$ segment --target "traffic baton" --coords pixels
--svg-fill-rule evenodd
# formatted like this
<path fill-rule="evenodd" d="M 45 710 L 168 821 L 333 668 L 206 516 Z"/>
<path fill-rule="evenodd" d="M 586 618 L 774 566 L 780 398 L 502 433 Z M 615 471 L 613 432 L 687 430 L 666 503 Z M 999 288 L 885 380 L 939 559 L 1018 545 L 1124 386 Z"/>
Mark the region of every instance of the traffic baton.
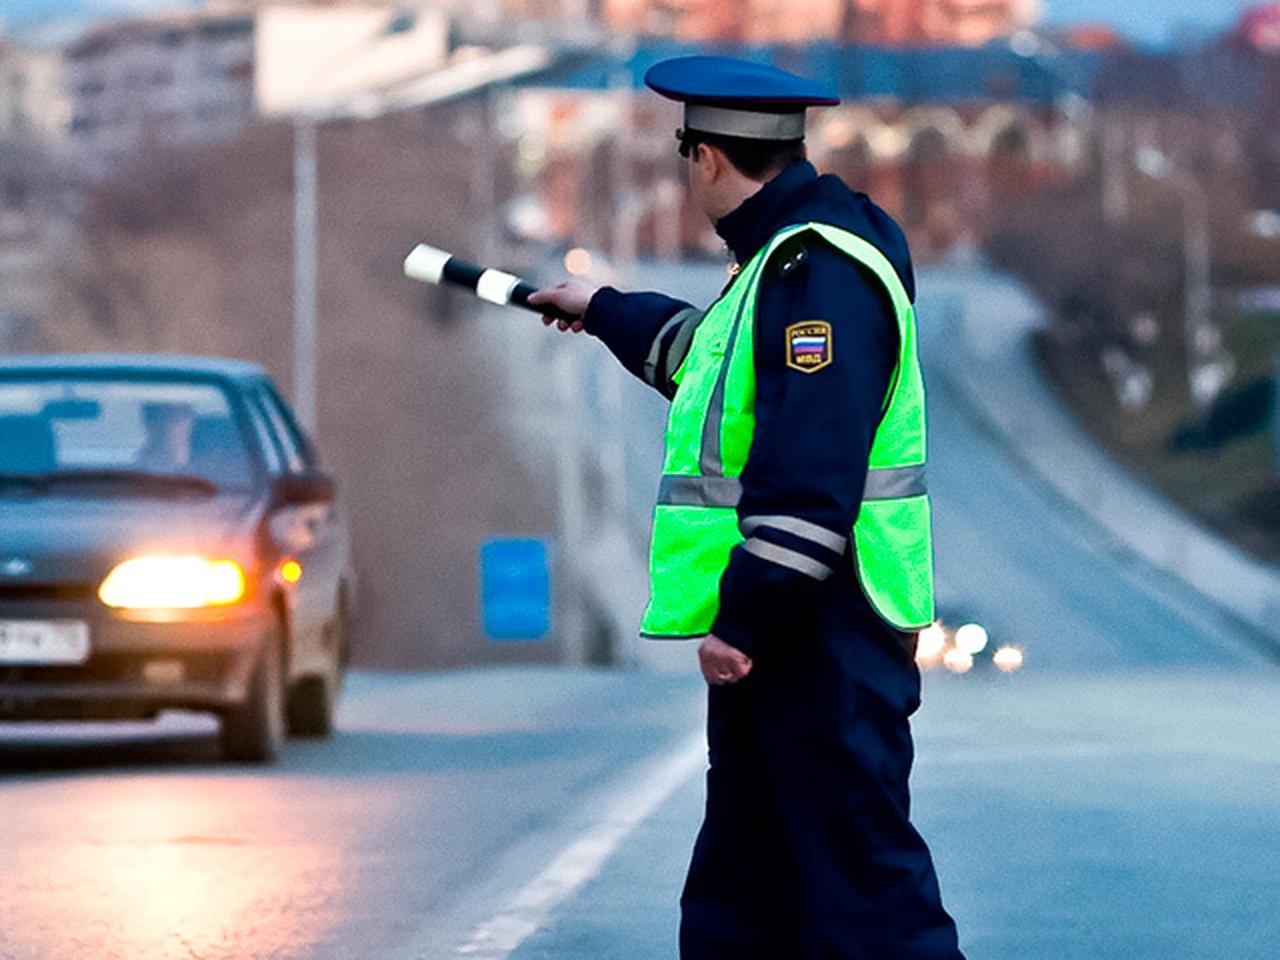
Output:
<path fill-rule="evenodd" d="M 512 305 L 569 322 L 579 321 L 581 317 L 570 314 L 552 305 L 531 305 L 528 298 L 538 292 L 536 287 L 513 275 L 499 270 L 481 267 L 426 244 L 419 244 L 404 260 L 404 271 L 407 277 L 434 285 L 459 287 L 471 291 L 482 300 L 501 305 Z"/>

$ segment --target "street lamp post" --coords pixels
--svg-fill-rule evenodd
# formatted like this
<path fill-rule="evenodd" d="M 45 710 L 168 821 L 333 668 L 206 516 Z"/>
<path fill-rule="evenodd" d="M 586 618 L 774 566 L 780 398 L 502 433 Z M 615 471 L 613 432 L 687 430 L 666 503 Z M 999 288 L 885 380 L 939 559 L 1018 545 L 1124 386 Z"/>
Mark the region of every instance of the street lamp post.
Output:
<path fill-rule="evenodd" d="M 1185 350 L 1189 391 L 1194 408 L 1202 410 L 1209 406 L 1222 390 L 1231 374 L 1233 364 L 1223 351 L 1221 333 L 1213 318 L 1212 299 L 1210 213 L 1209 199 L 1202 185 L 1191 175 L 1175 166 L 1164 153 L 1152 146 L 1138 149 L 1135 159 L 1137 168 L 1147 176 L 1173 185 L 1181 195 L 1183 215 Z"/>
<path fill-rule="evenodd" d="M 317 285 L 318 265 L 317 234 L 317 123 L 310 115 L 300 114 L 293 121 L 293 400 L 300 422 L 309 433 L 314 433 L 317 425 L 318 387 Z"/>
<path fill-rule="evenodd" d="M 315 433 L 318 417 L 318 177 L 317 140 L 319 123 L 327 116 L 341 115 L 341 100 L 303 107 L 294 114 L 293 123 L 293 401 L 299 420 L 308 433 Z M 356 53 L 386 38 L 412 31 L 419 17 L 411 10 L 391 15 L 374 34 L 361 38 L 312 66 L 308 76 L 315 79 Z"/>
<path fill-rule="evenodd" d="M 1192 400 L 1199 407 L 1210 404 L 1222 386 L 1211 366 L 1221 352 L 1220 334 L 1212 318 L 1211 262 L 1208 200 L 1203 189 L 1189 177 L 1183 177 L 1184 248 L 1187 354 Z"/>

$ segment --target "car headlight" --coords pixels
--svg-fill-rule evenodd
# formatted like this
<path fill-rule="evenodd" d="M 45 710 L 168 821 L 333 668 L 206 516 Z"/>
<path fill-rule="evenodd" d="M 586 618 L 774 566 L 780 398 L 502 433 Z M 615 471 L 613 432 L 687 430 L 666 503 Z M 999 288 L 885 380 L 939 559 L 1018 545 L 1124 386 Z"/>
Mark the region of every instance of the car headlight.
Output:
<path fill-rule="evenodd" d="M 242 599 L 247 591 L 244 570 L 235 561 L 194 556 L 146 556 L 128 560 L 117 565 L 108 575 L 99 588 L 99 597 L 105 605 L 115 608 L 140 609 L 192 609 L 232 605 Z"/>
<path fill-rule="evenodd" d="M 954 646 L 970 655 L 976 655 L 985 649 L 989 641 L 989 634 L 984 627 L 976 623 L 966 623 L 957 629 L 954 636 Z"/>

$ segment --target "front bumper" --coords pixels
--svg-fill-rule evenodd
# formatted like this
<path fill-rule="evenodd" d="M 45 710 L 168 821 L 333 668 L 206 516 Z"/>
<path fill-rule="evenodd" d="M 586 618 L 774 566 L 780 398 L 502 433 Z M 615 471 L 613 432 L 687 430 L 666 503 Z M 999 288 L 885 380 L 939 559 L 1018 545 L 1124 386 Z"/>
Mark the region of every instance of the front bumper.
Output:
<path fill-rule="evenodd" d="M 89 624 L 90 655 L 84 663 L 71 665 L 17 665 L 0 663 L 0 720 L 82 720 L 146 718 L 164 709 L 221 710 L 244 701 L 263 638 L 270 636 L 276 619 L 270 610 L 250 604 L 221 610 L 182 612 L 163 619 L 110 610 L 92 596 L 9 599 L 0 597 L 0 620 L 78 620 Z"/>

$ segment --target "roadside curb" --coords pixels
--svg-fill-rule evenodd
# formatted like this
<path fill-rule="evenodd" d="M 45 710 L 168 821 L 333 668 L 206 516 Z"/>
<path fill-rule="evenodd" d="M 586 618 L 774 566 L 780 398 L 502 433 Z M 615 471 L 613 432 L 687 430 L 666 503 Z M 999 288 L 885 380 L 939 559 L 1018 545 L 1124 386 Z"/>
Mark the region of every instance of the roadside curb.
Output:
<path fill-rule="evenodd" d="M 962 301 L 952 298 L 948 327 L 957 338 L 959 349 L 938 352 L 933 365 L 997 439 L 1026 467 L 1033 471 L 1041 482 L 1143 561 L 1185 583 L 1263 639 L 1273 655 L 1280 656 L 1280 574 L 1209 532 L 1113 460 L 1062 405 L 1040 371 L 1032 352 L 1032 333 L 1043 324 L 1043 309 L 1026 294 L 1023 303 L 1026 314 L 992 333 L 986 316 L 978 318 Z"/>

